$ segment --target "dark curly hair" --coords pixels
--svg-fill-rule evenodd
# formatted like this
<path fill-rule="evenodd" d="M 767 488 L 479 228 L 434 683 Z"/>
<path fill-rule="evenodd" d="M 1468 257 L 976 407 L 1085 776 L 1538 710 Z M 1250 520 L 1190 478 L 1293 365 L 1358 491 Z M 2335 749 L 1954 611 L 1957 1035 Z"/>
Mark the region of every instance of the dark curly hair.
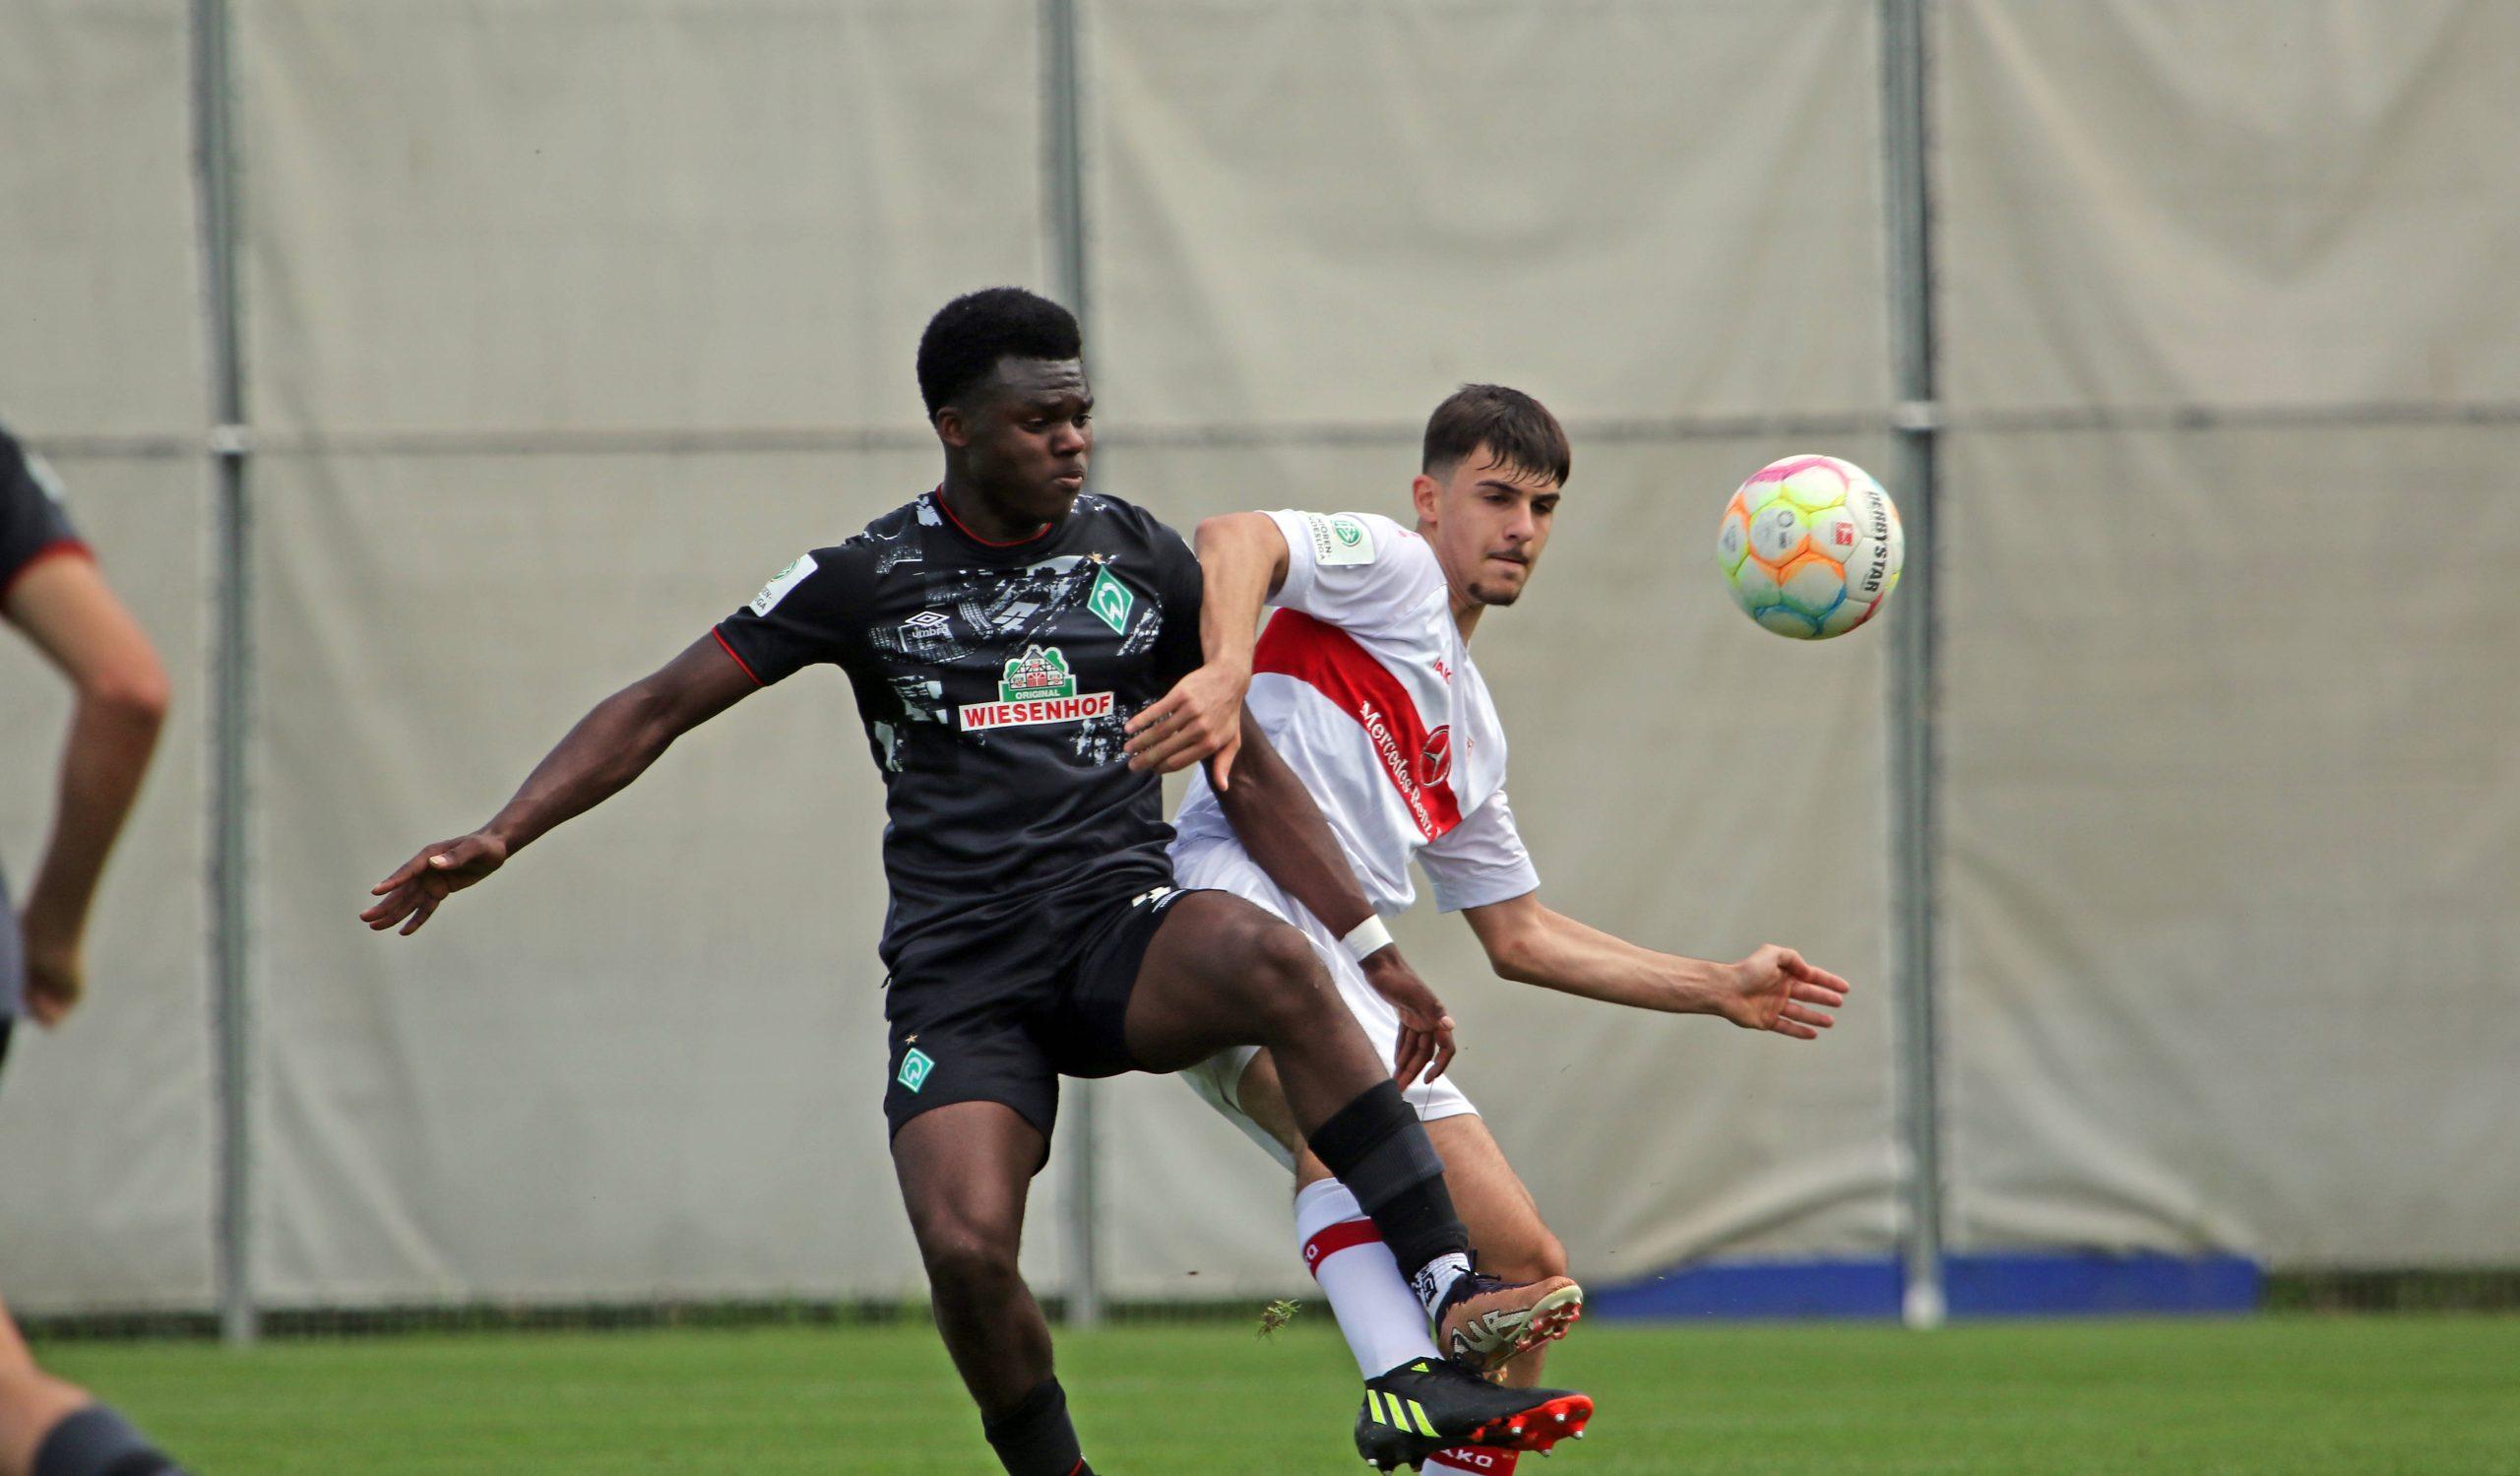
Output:
<path fill-rule="evenodd" d="M 1483 444 L 1501 466 L 1520 474 L 1544 476 L 1562 485 L 1571 471 L 1571 448 L 1566 432 L 1548 410 L 1528 394 L 1500 385 L 1469 383 L 1442 402 L 1431 415 L 1424 436 L 1421 472 L 1440 476 Z"/>
<path fill-rule="evenodd" d="M 991 373 L 1003 357 L 1061 360 L 1081 357 L 1081 333 L 1075 317 L 1063 306 L 1021 288 L 999 286 L 955 297 L 930 319 L 921 337 L 916 355 L 916 374 L 930 418 Z"/>

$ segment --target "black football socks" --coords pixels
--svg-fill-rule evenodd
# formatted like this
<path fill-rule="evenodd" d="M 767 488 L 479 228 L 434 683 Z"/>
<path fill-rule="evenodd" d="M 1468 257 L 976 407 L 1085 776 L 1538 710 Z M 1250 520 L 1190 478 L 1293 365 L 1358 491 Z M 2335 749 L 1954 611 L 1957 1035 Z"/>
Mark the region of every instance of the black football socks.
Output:
<path fill-rule="evenodd" d="M 31 1476 L 183 1476 L 182 1472 L 116 1412 L 100 1404 L 91 1404 L 56 1423 L 37 1447 Z"/>
<path fill-rule="evenodd" d="M 1035 1387 L 1014 1409 L 1000 1419 L 984 1421 L 984 1433 L 1009 1476 L 1091 1476 L 1068 1413 L 1063 1387 L 1053 1375 Z"/>
<path fill-rule="evenodd" d="M 1384 1079 L 1333 1114 L 1308 1139 L 1313 1154 L 1345 1184 L 1371 1220 L 1431 1315 L 1440 1306 L 1453 1283 L 1471 1269 L 1469 1234 L 1458 1216 L 1443 1175 L 1443 1165 L 1423 1127 L 1394 1082 Z"/>

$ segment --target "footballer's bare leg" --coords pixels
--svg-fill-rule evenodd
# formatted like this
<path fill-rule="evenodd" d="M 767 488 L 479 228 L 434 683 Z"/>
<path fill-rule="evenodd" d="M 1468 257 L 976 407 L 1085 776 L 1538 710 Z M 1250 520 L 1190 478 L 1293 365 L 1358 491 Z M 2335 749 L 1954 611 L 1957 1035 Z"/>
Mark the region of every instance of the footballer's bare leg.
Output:
<path fill-rule="evenodd" d="M 0 1473 L 12 1476 L 32 1470 L 33 1457 L 42 1438 L 57 1422 L 90 1402 L 83 1390 L 41 1373 L 4 1308 L 0 1308 Z"/>
<path fill-rule="evenodd" d="M 35 1364 L 4 1305 L 0 1307 L 0 1476 L 29 1476 L 37 1471 L 75 1476 L 177 1476 L 182 1473 L 123 1418 L 79 1387 L 44 1374 Z"/>
<path fill-rule="evenodd" d="M 1335 1174 L 1404 1282 L 1399 1316 L 1414 1320 L 1417 1348 L 1426 1349 L 1424 1315 L 1450 1324 L 1481 1307 L 1485 1279 L 1471 1274 L 1468 1238 L 1445 1188 L 1441 1161 L 1306 937 L 1265 910 L 1228 893 L 1201 890 L 1174 901 L 1146 952 L 1124 1019 L 1130 1053 L 1149 1070 L 1180 1070 L 1231 1046 L 1262 1045 L 1274 1054 L 1287 1120 L 1315 1157 Z M 1355 1430 L 1359 1453 L 1385 1471 L 1456 1444 L 1542 1449 L 1581 1432 L 1593 1409 L 1590 1398 L 1567 1390 L 1502 1390 L 1442 1360 L 1413 1359 L 1385 1370 L 1366 1370 L 1366 1399 Z"/>
<path fill-rule="evenodd" d="M 1516 1387 L 1537 1387 L 1544 1367 L 1545 1343 L 1561 1335 L 1581 1314 L 1581 1291 L 1567 1278 L 1565 1251 L 1479 1116 L 1460 1114 L 1425 1123 L 1480 1256 L 1481 1273 L 1508 1286 L 1484 1298 L 1476 1315 L 1527 1319 L 1514 1332 L 1510 1343 L 1529 1347 L 1498 1346 L 1486 1353 L 1487 1366 L 1502 1369 L 1504 1383 Z M 1243 1113 L 1295 1154 L 1298 1192 L 1331 1176 L 1329 1170 L 1301 1147 L 1269 1052 L 1251 1059 L 1237 1085 L 1236 1100 Z"/>
<path fill-rule="evenodd" d="M 997 1102 L 970 1101 L 939 1107 L 910 1119 L 893 1137 L 892 1148 L 900 1187 L 929 1281 L 938 1331 L 980 1412 L 991 1443 L 1010 1471 L 1068 1471 L 1080 1459 L 1054 1373 L 1049 1327 L 1017 1267 L 1029 1185 L 1047 1148 L 1043 1134 L 1013 1109 Z"/>
<path fill-rule="evenodd" d="M 1546 1225 L 1531 1192 L 1519 1178 L 1480 1116 L 1467 1112 L 1425 1123 L 1479 1251 L 1482 1270 L 1508 1283 L 1545 1285 L 1568 1277 L 1564 1247 Z M 1510 1386 L 1529 1387 L 1540 1384 L 1548 1339 L 1561 1334 L 1574 1317 L 1563 1313 L 1543 1329 L 1542 1339 L 1503 1365 L 1503 1382 Z M 1580 1316 L 1580 1291 L 1570 1310 Z"/>
<path fill-rule="evenodd" d="M 1387 1079 L 1376 1055 L 1303 934 L 1252 903 L 1221 891 L 1196 891 L 1174 902 L 1148 947 L 1125 1016 L 1126 1042 L 1133 1058 L 1151 1072 L 1179 1071 L 1228 1047 L 1257 1044 L 1278 1049 L 1280 1090 L 1294 1129 L 1306 1137 L 1364 1091 Z"/>

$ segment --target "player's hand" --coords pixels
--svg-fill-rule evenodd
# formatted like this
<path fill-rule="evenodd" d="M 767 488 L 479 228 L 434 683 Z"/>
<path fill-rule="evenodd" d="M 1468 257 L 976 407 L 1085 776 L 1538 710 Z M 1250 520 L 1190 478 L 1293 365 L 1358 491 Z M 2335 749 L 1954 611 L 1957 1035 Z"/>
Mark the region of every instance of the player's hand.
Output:
<path fill-rule="evenodd" d="M 1134 770 L 1170 773 L 1213 756 L 1210 775 L 1219 791 L 1228 788 L 1230 766 L 1240 746 L 1240 708 L 1251 677 L 1248 668 L 1209 663 L 1183 676 L 1164 698 L 1136 715 L 1127 725 L 1129 765 Z"/>
<path fill-rule="evenodd" d="M 1396 1007 L 1401 1021 L 1393 1080 L 1405 1089 L 1420 1080 L 1431 1082 L 1441 1076 L 1456 1057 L 1455 1023 L 1440 1000 L 1401 955 L 1398 945 L 1388 945 L 1367 956 L 1360 967 L 1368 983 Z"/>
<path fill-rule="evenodd" d="M 371 930 L 382 931 L 403 924 L 399 931 L 406 936 L 419 930 L 449 894 L 479 882 L 503 865 L 509 851 L 504 840 L 487 832 L 477 832 L 424 848 L 371 890 L 382 899 L 359 914 Z"/>
<path fill-rule="evenodd" d="M 58 1026 L 85 995 L 85 968 L 82 950 L 75 941 L 59 945 L 46 940 L 29 929 L 25 937 L 25 995 L 28 1010 L 36 1023 L 48 1028 Z"/>
<path fill-rule="evenodd" d="M 1808 1041 L 1835 1024 L 1831 1011 L 1843 1007 L 1851 985 L 1844 979 L 1805 961 L 1796 950 L 1768 944 L 1733 966 L 1732 994 L 1718 1002 L 1724 1016 L 1744 1029 L 1774 1033 Z"/>

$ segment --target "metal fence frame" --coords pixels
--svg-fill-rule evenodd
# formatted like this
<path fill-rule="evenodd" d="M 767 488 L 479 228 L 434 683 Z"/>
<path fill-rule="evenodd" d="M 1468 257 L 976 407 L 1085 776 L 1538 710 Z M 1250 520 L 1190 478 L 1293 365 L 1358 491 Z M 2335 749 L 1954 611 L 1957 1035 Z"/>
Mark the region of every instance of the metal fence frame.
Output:
<path fill-rule="evenodd" d="M 1877 0 L 1885 149 L 1883 201 L 1895 401 L 1881 417 L 1830 417 L 1809 430 L 1892 429 L 1898 450 L 1890 481 L 1902 496 L 1908 539 L 1906 616 L 1891 625 L 1894 652 L 1886 703 L 1890 804 L 1892 975 L 1899 1007 L 1895 1076 L 1902 1143 L 1902 1240 L 1910 1324 L 1929 1327 L 1941 1320 L 1941 1131 L 1933 981 L 1935 836 L 1933 546 L 1936 443 L 1944 422 L 1934 397 L 1926 0 Z M 191 121 L 212 423 L 202 444 L 215 489 L 209 850 L 205 878 L 212 929 L 212 1022 L 217 1094 L 217 1303 L 222 1339 L 241 1346 L 258 1337 L 253 1217 L 250 731 L 254 702 L 251 476 L 255 451 L 242 334 L 238 225 L 242 194 L 228 0 L 191 0 Z M 1039 0 L 1042 40 L 1043 187 L 1053 288 L 1088 325 L 1092 322 L 1092 229 L 1088 212 L 1083 0 Z M 1085 1082 L 1069 1098 L 1067 1318 L 1085 1324 L 1101 1319 L 1104 1301 L 1099 1269 L 1100 1202 L 1093 1094 Z M 1700 417 L 1644 425 L 1579 424 L 1589 438 L 1716 434 L 1790 428 L 1778 420 Z M 1416 427 L 1308 427 L 1308 439 L 1415 440 Z M 538 449 L 586 449 L 584 435 L 531 438 Z M 750 445 L 757 439 L 730 432 L 708 440 Z M 422 437 L 444 450 L 463 438 Z"/>
<path fill-rule="evenodd" d="M 1902 616 L 1891 624 L 1890 688 L 1886 713 L 1891 971 L 1896 1016 L 1894 1084 L 1901 1136 L 1903 1317 L 1912 1328 L 1939 1326 L 1946 1311 L 1942 1277 L 1943 1155 L 1935 967 L 1937 647 L 1935 541 L 1937 444 L 1942 418 L 1936 395 L 1925 0 L 1881 0 L 1879 13 L 1884 152 L 1883 191 L 1896 452 L 1890 482 L 1900 490 L 1907 544 Z"/>
<path fill-rule="evenodd" d="M 191 0 L 194 159 L 208 342 L 209 404 L 213 424 L 208 441 L 217 519 L 213 575 L 213 685 L 208 908 L 212 923 L 212 983 L 218 1169 L 216 1211 L 218 1301 L 222 1339 L 232 1344 L 249 1344 L 258 1336 L 252 1261 L 250 1093 L 251 1076 L 249 911 L 252 884 L 248 768 L 252 696 L 249 457 L 237 254 L 238 187 L 232 107 L 231 21 L 225 0 Z"/>

